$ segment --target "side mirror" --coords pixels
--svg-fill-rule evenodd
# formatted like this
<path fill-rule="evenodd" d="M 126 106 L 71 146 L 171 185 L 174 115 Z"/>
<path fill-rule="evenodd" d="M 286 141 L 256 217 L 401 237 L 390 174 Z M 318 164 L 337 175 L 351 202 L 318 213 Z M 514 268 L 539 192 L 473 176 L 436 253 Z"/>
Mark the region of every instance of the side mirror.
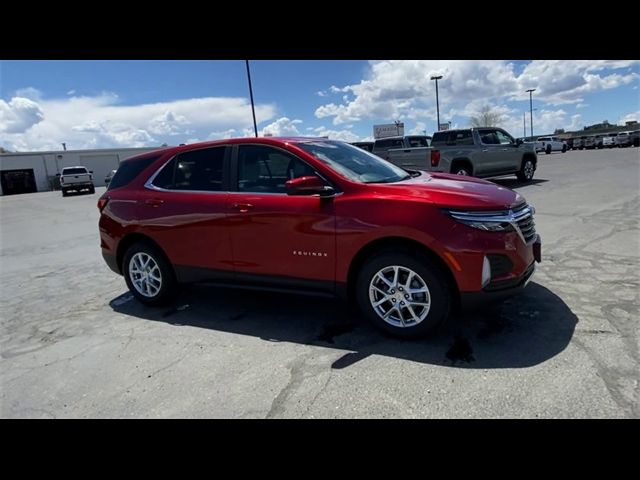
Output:
<path fill-rule="evenodd" d="M 89 173 L 93 174 L 94 172 L 93 171 L 89 171 Z"/>
<path fill-rule="evenodd" d="M 59 177 L 61 176 L 61 173 L 56 173 L 56 176 Z"/>
<path fill-rule="evenodd" d="M 519 146 L 523 144 L 523 140 L 519 138 L 517 139 L 516 140 L 516 146 Z"/>
<path fill-rule="evenodd" d="M 323 180 L 316 176 L 304 176 L 290 180 L 285 183 L 285 188 L 288 195 L 314 195 L 318 194 L 322 197 L 329 197 L 335 194 L 333 187 L 326 185 Z"/>

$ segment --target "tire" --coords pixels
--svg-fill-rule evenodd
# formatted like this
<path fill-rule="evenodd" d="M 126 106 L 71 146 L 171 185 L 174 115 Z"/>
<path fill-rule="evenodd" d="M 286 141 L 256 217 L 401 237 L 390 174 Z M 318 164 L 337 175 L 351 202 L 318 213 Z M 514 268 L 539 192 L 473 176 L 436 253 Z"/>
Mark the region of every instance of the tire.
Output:
<path fill-rule="evenodd" d="M 64 189 L 62 189 L 62 197 L 66 197 L 68 195 L 68 191 Z"/>
<path fill-rule="evenodd" d="M 142 303 L 151 306 L 160 306 L 165 305 L 171 301 L 177 292 L 177 283 L 173 269 L 163 253 L 155 247 L 149 244 L 142 242 L 138 242 L 129 247 L 124 256 L 122 270 L 127 285 L 134 297 Z M 140 276 L 131 270 L 147 271 L 147 279 L 149 273 L 154 274 L 154 277 L 159 277 L 160 281 L 154 279 L 145 281 L 140 281 Z M 149 257 L 156 267 L 140 269 L 141 264 L 145 262 Z M 139 281 L 138 286 L 134 285 L 134 277 Z M 148 294 L 143 294 L 140 290 L 146 290 Z"/>
<path fill-rule="evenodd" d="M 89 190 L 90 195 L 91 194 L 95 194 L 95 186 L 91 186 Z"/>
<path fill-rule="evenodd" d="M 565 145 L 563 145 L 562 149 L 562 153 L 566 153 L 567 149 L 567 146 Z"/>
<path fill-rule="evenodd" d="M 546 148 L 545 153 L 547 154 L 551 154 L 552 150 L 550 145 L 549 144 Z"/>
<path fill-rule="evenodd" d="M 372 257 L 365 263 L 358 276 L 356 287 L 356 295 L 358 306 L 362 314 L 377 328 L 385 333 L 399 338 L 412 339 L 424 337 L 433 331 L 448 318 L 451 307 L 451 287 L 448 283 L 446 274 L 423 255 L 403 251 L 385 250 Z M 398 309 L 392 306 L 405 301 L 408 295 L 415 301 L 423 304 L 413 307 L 414 317 L 406 306 Z M 409 272 L 413 273 L 411 284 L 412 288 L 427 288 L 424 292 L 409 294 L 404 290 Z M 398 269 L 396 288 L 388 287 L 377 274 L 380 274 L 393 282 L 395 268 Z M 390 299 L 375 307 L 372 305 L 377 301 L 382 300 L 386 297 Z M 388 321 L 381 318 L 385 310 L 389 314 Z M 386 292 L 377 289 L 372 286 L 386 288 Z"/>
<path fill-rule="evenodd" d="M 522 182 L 530 182 L 533 178 L 535 170 L 535 163 L 530 159 L 528 158 L 523 160 L 520 171 L 516 173 L 518 180 Z"/>
<path fill-rule="evenodd" d="M 472 171 L 469 165 L 465 163 L 457 163 L 452 167 L 451 172 L 453 174 L 465 176 L 470 176 L 472 175 Z"/>

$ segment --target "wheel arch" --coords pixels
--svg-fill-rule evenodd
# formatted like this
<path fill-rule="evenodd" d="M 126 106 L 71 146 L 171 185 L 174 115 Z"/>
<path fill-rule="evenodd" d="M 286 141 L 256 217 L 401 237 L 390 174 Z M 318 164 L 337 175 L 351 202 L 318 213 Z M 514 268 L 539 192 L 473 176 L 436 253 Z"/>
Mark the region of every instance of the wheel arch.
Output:
<path fill-rule="evenodd" d="M 452 158 L 450 165 L 451 165 L 450 169 L 450 173 L 453 173 L 454 167 L 460 164 L 463 164 L 469 167 L 470 174 L 473 175 L 474 171 L 473 164 L 469 158 L 467 157 L 457 157 L 453 159 Z"/>
<path fill-rule="evenodd" d="M 159 244 L 150 237 L 144 234 L 137 232 L 133 232 L 128 234 L 127 234 L 122 238 L 118 244 L 116 255 L 117 266 L 121 274 L 123 274 L 122 267 L 124 256 L 130 246 L 138 242 L 145 243 L 157 249 L 164 257 L 164 258 L 173 270 L 174 275 L 175 274 L 175 270 L 167 255 Z"/>
<path fill-rule="evenodd" d="M 390 236 L 380 238 L 373 240 L 362 247 L 356 254 L 350 263 L 347 278 L 346 294 L 348 299 L 355 299 L 355 288 L 359 272 L 365 264 L 366 260 L 379 253 L 386 250 L 421 254 L 425 256 L 442 270 L 445 274 L 448 282 L 451 287 L 451 296 L 453 305 L 458 305 L 460 300 L 460 295 L 457 282 L 454 275 L 449 266 L 438 254 L 428 247 L 417 241 L 404 237 Z"/>

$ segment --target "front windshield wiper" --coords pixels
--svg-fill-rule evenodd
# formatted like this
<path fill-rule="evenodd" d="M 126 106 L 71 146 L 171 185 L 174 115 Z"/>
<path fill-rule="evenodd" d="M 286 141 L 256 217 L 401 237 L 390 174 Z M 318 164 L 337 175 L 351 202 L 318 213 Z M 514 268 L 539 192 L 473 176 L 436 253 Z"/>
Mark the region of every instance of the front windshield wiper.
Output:
<path fill-rule="evenodd" d="M 374 183 L 394 183 L 406 180 L 412 177 L 412 175 L 411 174 L 407 174 L 407 175 L 401 178 L 391 177 L 383 179 L 372 181 L 362 182 L 367 184 Z"/>

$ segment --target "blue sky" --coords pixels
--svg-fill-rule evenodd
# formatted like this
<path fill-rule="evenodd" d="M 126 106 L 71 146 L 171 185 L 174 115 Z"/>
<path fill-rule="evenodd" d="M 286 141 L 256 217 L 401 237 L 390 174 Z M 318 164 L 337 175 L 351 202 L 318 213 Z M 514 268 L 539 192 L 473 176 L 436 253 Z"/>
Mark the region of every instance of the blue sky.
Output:
<path fill-rule="evenodd" d="M 451 122 L 452 126 L 464 127 L 483 106 L 488 105 L 501 115 L 500 125 L 517 137 L 523 134 L 523 112 L 527 112 L 527 134 L 529 127 L 527 88 L 534 88 L 534 134 L 551 133 L 555 128 L 575 129 L 604 120 L 614 123 L 640 119 L 640 61 L 451 61 L 251 61 L 251 70 L 260 133 L 279 135 L 324 135 L 349 141 L 369 139 L 374 124 L 403 120 L 406 133 L 432 133 L 436 128 L 435 87 L 429 76 L 444 75 L 439 84 L 441 122 Z M 0 66 L 0 146 L 17 151 L 57 149 L 63 141 L 70 148 L 126 147 L 185 143 L 227 137 L 251 135 L 253 131 L 244 61 L 1 61 Z"/>

